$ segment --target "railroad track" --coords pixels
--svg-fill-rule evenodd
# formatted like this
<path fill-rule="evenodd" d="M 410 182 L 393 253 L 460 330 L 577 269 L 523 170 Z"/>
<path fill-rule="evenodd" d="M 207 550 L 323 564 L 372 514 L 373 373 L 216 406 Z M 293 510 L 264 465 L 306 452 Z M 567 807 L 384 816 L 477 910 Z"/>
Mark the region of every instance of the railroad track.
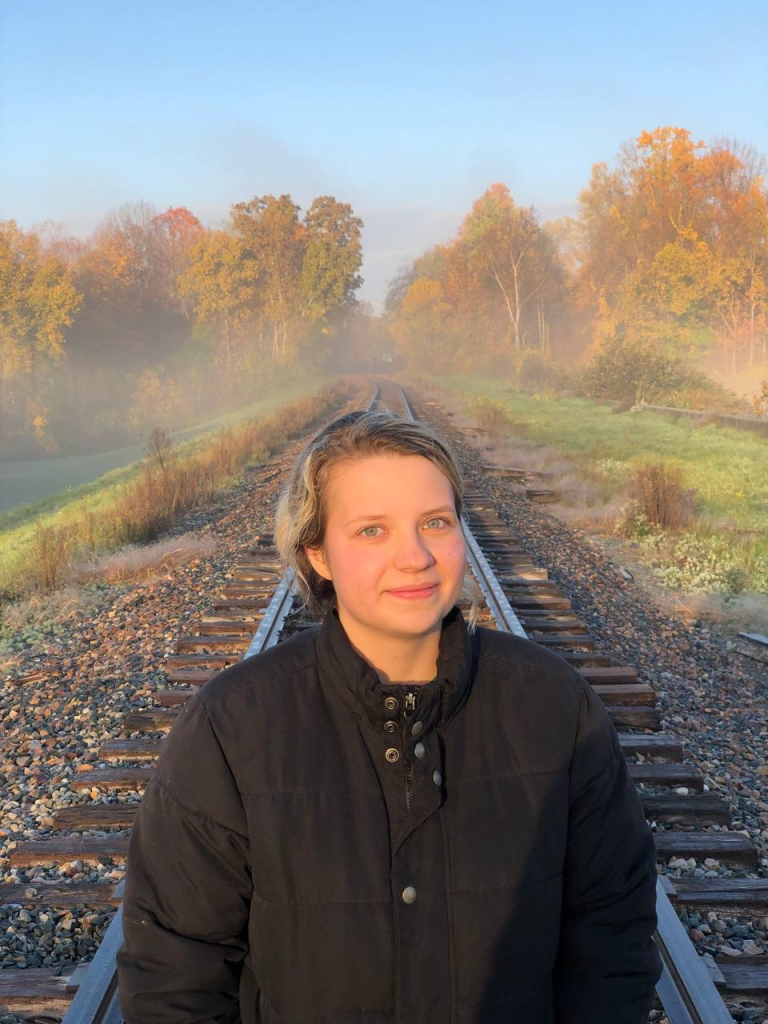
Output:
<path fill-rule="evenodd" d="M 702 772 L 684 762 L 680 740 L 662 730 L 655 692 L 631 667 L 615 664 L 610 656 L 597 652 L 584 624 L 543 568 L 534 565 L 483 493 L 467 485 L 464 520 L 468 541 L 468 561 L 486 600 L 481 623 L 527 637 L 555 651 L 582 673 L 601 697 L 615 725 L 655 839 L 661 866 L 674 857 L 712 859 L 746 872 L 757 869 L 757 851 L 749 836 L 729 830 L 730 810 L 720 796 L 704 792 Z M 154 693 L 154 707 L 127 714 L 122 737 L 103 743 L 98 753 L 102 767 L 75 774 L 72 791 L 91 795 L 92 801 L 57 810 L 51 836 L 19 843 L 10 853 L 11 868 L 65 865 L 75 862 L 118 865 L 125 862 L 130 825 L 164 738 L 189 695 L 224 667 L 267 648 L 296 631 L 313 625 L 293 610 L 294 594 L 291 579 L 282 578 L 271 535 L 263 534 L 246 551 L 226 584 L 165 664 L 169 686 Z M 734 1019 L 750 1019 L 749 1010 L 768 1011 L 768 957 L 742 957 L 736 962 L 699 956 L 677 914 L 678 908 L 751 917 L 768 915 L 768 879 L 748 877 L 672 878 L 662 870 L 657 883 L 658 932 L 655 936 L 665 969 L 657 987 L 656 1004 L 671 1024 L 728 1024 Z M 0 904 L 59 910 L 112 907 L 116 910 L 93 960 L 64 971 L 52 967 L 0 970 L 0 1011 L 28 1020 L 64 1020 L 64 1024 L 121 1024 L 114 957 L 122 941 L 121 908 L 122 881 L 77 882 L 49 879 L 46 884 L 10 883 L 0 884 Z M 410 400 L 398 386 L 377 386 L 372 402 L 415 417 Z M 116 802 L 98 802 L 108 792 Z"/>

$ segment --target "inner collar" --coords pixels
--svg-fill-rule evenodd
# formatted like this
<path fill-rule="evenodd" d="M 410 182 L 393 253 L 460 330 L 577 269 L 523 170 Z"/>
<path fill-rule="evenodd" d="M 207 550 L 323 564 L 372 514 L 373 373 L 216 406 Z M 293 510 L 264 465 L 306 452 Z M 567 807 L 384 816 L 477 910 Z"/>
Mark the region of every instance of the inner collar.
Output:
<path fill-rule="evenodd" d="M 327 613 L 316 636 L 317 663 L 322 683 L 343 699 L 359 717 L 366 716 L 373 721 L 379 722 L 389 715 L 382 698 L 391 686 L 408 688 L 408 684 L 383 684 L 373 667 L 354 649 L 338 616 L 338 608 L 334 605 Z M 454 605 L 443 618 L 440 639 L 435 678 L 427 684 L 411 684 L 414 688 L 423 689 L 425 698 L 439 690 L 441 707 L 439 724 L 443 726 L 454 716 L 467 698 L 476 670 L 479 639 L 477 632 L 470 634 L 466 621 L 458 606 Z"/>

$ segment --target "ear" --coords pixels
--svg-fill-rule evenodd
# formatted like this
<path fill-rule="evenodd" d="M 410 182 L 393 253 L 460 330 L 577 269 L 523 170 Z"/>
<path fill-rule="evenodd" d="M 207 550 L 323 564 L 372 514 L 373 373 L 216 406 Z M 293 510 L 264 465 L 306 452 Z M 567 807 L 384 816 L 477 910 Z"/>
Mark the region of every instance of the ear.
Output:
<path fill-rule="evenodd" d="M 323 578 L 330 581 L 332 577 L 331 573 L 323 552 L 322 547 L 310 547 L 305 544 L 304 550 L 315 572 Z"/>

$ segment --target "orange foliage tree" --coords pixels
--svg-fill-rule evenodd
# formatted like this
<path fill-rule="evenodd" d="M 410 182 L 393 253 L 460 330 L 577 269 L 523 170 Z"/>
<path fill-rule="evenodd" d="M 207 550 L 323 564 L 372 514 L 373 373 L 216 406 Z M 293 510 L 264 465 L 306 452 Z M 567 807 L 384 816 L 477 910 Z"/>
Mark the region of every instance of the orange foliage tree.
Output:
<path fill-rule="evenodd" d="M 768 262 L 768 194 L 765 189 L 765 164 L 750 148 L 720 140 L 708 148 L 703 142 L 694 142 L 686 129 L 664 126 L 642 134 L 622 148 L 617 168 L 611 172 L 604 163 L 594 165 L 590 182 L 580 195 L 580 213 L 575 222 L 577 259 L 573 290 L 581 307 L 589 310 L 594 318 L 594 344 L 619 336 L 655 341 L 675 353 L 684 355 L 719 343 L 734 369 L 738 355 L 751 365 L 760 347 L 765 359 Z"/>
<path fill-rule="evenodd" d="M 447 246 L 438 246 L 413 263 L 409 277 L 396 280 L 387 302 L 390 328 L 410 366 L 424 368 L 460 369 L 483 362 L 487 367 L 508 365 L 526 349 L 534 348 L 548 355 L 550 351 L 552 322 L 556 323 L 566 298 L 566 274 L 553 237 L 542 229 L 533 210 L 516 206 L 505 184 L 495 183 L 474 204 L 455 237 Z"/>
<path fill-rule="evenodd" d="M 13 220 L 0 222 L 0 382 L 0 416 L 24 415 L 24 410 L 28 410 L 31 425 L 40 435 L 48 408 L 41 397 L 41 389 L 49 385 L 51 372 L 64 361 L 66 354 L 66 330 L 72 323 L 82 299 L 72 281 L 67 267 L 54 256 L 43 252 L 36 234 L 23 232 Z"/>

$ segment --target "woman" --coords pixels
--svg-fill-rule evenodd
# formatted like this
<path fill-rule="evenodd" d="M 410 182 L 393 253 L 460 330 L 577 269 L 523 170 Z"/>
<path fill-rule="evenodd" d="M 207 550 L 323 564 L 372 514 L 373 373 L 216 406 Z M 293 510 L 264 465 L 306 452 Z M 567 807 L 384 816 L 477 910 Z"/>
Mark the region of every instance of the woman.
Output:
<path fill-rule="evenodd" d="M 164 746 L 132 832 L 124 907 L 125 943 L 118 957 L 120 997 L 127 1024 L 190 1024 L 196 1022 L 351 1024 L 645 1024 L 661 966 L 652 937 L 656 924 L 654 844 L 609 716 L 589 685 L 565 660 L 531 641 L 476 625 L 476 601 L 466 621 L 457 603 L 470 595 L 462 521 L 462 481 L 454 454 L 428 427 L 387 414 L 357 412 L 330 423 L 301 452 L 278 505 L 275 538 L 284 563 L 293 569 L 301 597 L 322 623 L 221 672 L 188 701 Z"/>

